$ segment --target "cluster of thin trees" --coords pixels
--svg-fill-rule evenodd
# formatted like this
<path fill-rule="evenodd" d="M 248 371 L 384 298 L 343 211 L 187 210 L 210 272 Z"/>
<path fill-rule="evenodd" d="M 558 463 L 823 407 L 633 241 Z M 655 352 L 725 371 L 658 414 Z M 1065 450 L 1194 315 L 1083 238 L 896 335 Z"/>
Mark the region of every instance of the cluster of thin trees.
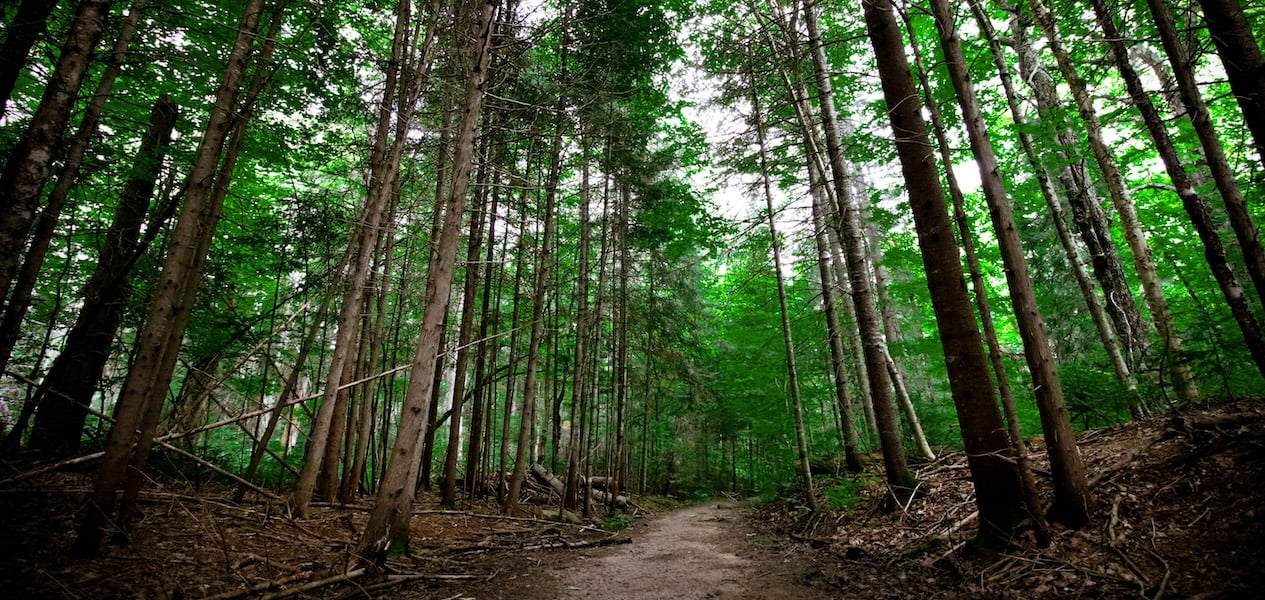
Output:
<path fill-rule="evenodd" d="M 835 426 L 850 469 L 860 470 L 864 431 L 876 434 L 894 499 L 907 503 L 916 489 L 899 420 L 907 422 L 919 457 L 933 458 L 902 368 L 888 346 L 902 341 L 881 255 L 884 238 L 866 217 L 865 161 L 850 150 L 861 95 L 854 85 L 836 92 L 842 60 L 878 65 L 885 144 L 898 162 L 979 508 L 982 536 L 1004 541 L 1029 517 L 1043 538 L 1046 517 L 1074 528 L 1089 523 L 1095 503 L 1080 459 L 1010 187 L 1033 178 L 1114 378 L 1128 390 L 1153 378 L 1188 403 L 1200 395 L 1134 200 L 1083 72 L 1060 28 L 1093 21 L 1094 52 L 1113 67 L 1188 218 L 1250 360 L 1265 374 L 1265 346 L 1256 317 L 1265 283 L 1265 257 L 1241 183 L 1245 152 L 1254 173 L 1265 148 L 1265 68 L 1248 19 L 1235 0 L 1201 2 L 1202 19 L 1174 20 L 1169 3 L 1093 0 L 1050 3 L 863 2 L 863 25 L 841 4 L 798 2 L 691 3 L 565 2 L 547 9 L 502 0 L 398 1 L 389 12 L 339 4 L 244 0 L 213 15 L 234 37 L 207 42 L 181 11 L 132 2 L 24 0 L 8 16 L 0 83 L 6 156 L 0 184 L 0 370 L 26 392 L 4 447 L 51 459 L 77 456 L 90 421 L 109 425 L 73 552 L 92 557 L 108 532 L 125 541 L 155 444 L 223 471 L 172 442 L 235 425 L 250 448 L 237 493 L 273 494 L 257 484 L 265 464 L 293 471 L 286 502 L 296 516 L 306 516 L 314 500 L 375 499 L 356 554 L 372 563 L 405 549 L 417 487 L 438 480 L 443 503 L 484 493 L 489 481 L 505 511 L 517 510 L 532 463 L 565 472 L 562 507 L 590 511 L 585 479 L 600 469 L 620 488 L 670 480 L 678 467 L 664 397 L 688 407 L 708 397 L 691 328 L 706 230 L 702 204 L 676 173 L 691 153 L 688 126 L 672 130 L 668 70 L 686 56 L 674 27 L 696 13 L 719 25 L 704 61 L 725 82 L 721 100 L 747 114 L 740 168 L 755 174 L 770 242 L 797 459 L 809 506 L 817 503 L 784 264 L 790 252 L 776 206 L 786 188 L 804 189 L 809 201 L 807 257 L 819 288 Z M 978 243 L 996 240 L 1013 316 L 1050 457 L 1054 503 L 1045 508 L 1030 471 Z M 226 242 L 225 229 L 271 212 L 282 229 L 263 235 L 285 259 L 248 295 L 225 285 L 224 253 L 269 265 Z M 1195 69 L 1200 39 L 1214 45 L 1253 143 L 1247 150 L 1223 145 Z M 190 343 L 192 325 L 253 299 L 259 314 L 242 327 L 234 365 L 223 349 Z M 190 79 L 138 65 L 133 56 L 174 52 L 213 54 L 219 72 L 200 96 L 184 93 Z M 952 165 L 963 138 L 977 167 L 992 232 L 979 236 Z M 253 400 L 228 407 L 219 397 L 224 381 L 246 370 L 259 380 Z M 982 65 L 996 80 L 1004 118 L 988 112 L 975 87 Z M 320 214 L 332 188 L 344 193 L 346 226 L 326 229 Z M 1003 176 L 996 144 L 1019 149 L 1026 174 Z M 109 214 L 90 243 L 76 242 L 92 205 Z M 1128 406 L 1136 417 L 1155 409 L 1153 398 L 1134 393 Z M 134 136 L 102 124 L 145 121 Z M 302 461 L 286 456 L 301 429 Z M 57 49 L 47 66 L 37 59 L 41 45 Z M 737 479 L 737 444 L 729 439 L 730 466 Z M 122 169 L 96 158 L 131 156 Z M 857 50 L 862 27 L 873 52 Z M 978 50 L 963 50 L 963 27 Z"/>

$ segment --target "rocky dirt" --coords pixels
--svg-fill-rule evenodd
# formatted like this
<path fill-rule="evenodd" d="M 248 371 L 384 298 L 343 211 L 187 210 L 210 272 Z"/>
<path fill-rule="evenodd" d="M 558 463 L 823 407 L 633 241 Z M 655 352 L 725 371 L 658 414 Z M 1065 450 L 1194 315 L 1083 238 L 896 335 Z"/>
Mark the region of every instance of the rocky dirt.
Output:
<path fill-rule="evenodd" d="M 234 505 L 228 489 L 158 479 L 142 497 L 142 513 L 129 546 L 107 546 L 94 561 L 73 561 L 63 557 L 91 479 L 84 473 L 53 473 L 0 488 L 0 598 L 415 598 L 419 599 L 674 598 L 1257 598 L 1265 587 L 1265 408 L 1258 402 L 1243 402 L 1173 418 L 1157 418 L 1082 435 L 1080 445 L 1099 504 L 1093 525 L 1078 531 L 1056 530 L 1051 546 L 1039 549 L 1025 533 L 1004 553 L 981 557 L 963 552 L 974 530 L 973 498 L 960 453 L 918 467 L 922 496 L 909 505 L 885 512 L 887 491 L 877 474 L 821 481 L 822 496 L 835 498 L 836 509 L 808 512 L 790 497 L 754 508 L 714 502 L 682 509 L 656 508 L 650 499 L 640 499 L 632 527 L 616 533 L 544 519 L 545 513 L 514 517 L 498 516 L 494 503 L 480 501 L 461 511 L 442 511 L 425 495 L 415 514 L 411 555 L 389 562 L 386 575 L 375 577 L 349 570 L 351 548 L 364 522 L 367 506 L 317 506 L 310 520 L 291 520 L 277 501 L 265 498 Z M 1048 492 L 1039 443 L 1035 448 L 1039 485 Z"/>

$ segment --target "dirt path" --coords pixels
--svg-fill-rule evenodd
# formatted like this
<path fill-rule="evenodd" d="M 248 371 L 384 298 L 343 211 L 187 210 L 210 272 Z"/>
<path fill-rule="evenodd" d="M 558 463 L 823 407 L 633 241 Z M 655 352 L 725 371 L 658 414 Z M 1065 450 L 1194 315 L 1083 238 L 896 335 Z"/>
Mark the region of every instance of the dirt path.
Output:
<path fill-rule="evenodd" d="M 708 504 L 675 511 L 653 518 L 650 522 L 631 531 L 633 543 L 585 552 L 558 566 L 553 572 L 557 590 L 539 590 L 558 598 L 622 598 L 643 600 L 662 599 L 807 599 L 822 598 L 821 592 L 794 582 L 796 564 L 783 562 L 780 557 L 757 546 L 755 534 L 745 530 L 737 505 Z"/>

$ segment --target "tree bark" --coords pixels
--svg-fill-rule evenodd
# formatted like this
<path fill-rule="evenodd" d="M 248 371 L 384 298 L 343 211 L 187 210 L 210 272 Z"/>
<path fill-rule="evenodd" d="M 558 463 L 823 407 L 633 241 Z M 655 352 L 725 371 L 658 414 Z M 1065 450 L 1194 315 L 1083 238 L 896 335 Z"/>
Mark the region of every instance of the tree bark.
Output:
<path fill-rule="evenodd" d="M 471 28 L 470 46 L 467 51 L 469 69 L 457 132 L 450 190 L 440 235 L 428 274 L 422 328 L 411 365 L 410 376 L 391 461 L 386 470 L 363 533 L 355 551 L 358 560 L 381 567 L 387 555 L 407 551 L 412 500 L 416 483 L 414 466 L 417 461 L 418 442 L 424 436 L 428 421 L 426 403 L 431 396 L 435 363 L 443 337 L 443 320 L 446 315 L 456 256 L 457 245 L 473 161 L 475 133 L 485 90 L 496 0 L 472 0 L 465 5 L 465 10 L 478 11 Z"/>
<path fill-rule="evenodd" d="M 429 60 L 430 46 L 436 26 L 434 20 L 429 24 L 421 56 L 415 56 L 408 48 L 413 42 L 411 30 L 411 1 L 403 0 L 397 11 L 391 58 L 387 66 L 385 86 L 378 110 L 365 203 L 362 209 L 346 280 L 348 284 L 344 297 L 321 403 L 311 426 L 305 453 L 304 465 L 289 501 L 293 511 L 305 518 L 321 472 L 338 402 L 338 388 L 358 333 L 365 286 L 373 253 L 382 229 L 381 224 L 400 166 L 400 161 L 407 139 L 407 134 L 422 86 L 421 79 Z"/>
<path fill-rule="evenodd" d="M 858 208 L 848 185 L 829 74 L 823 43 L 818 29 L 813 0 L 803 0 L 802 7 L 816 74 L 819 101 L 836 198 L 839 203 L 851 292 L 862 340 L 869 386 L 884 462 L 886 478 L 899 501 L 904 502 L 913 492 L 917 481 L 909 469 L 894 411 L 884 349 L 884 342 L 865 264 L 863 241 Z M 867 11 L 873 8 L 867 3 Z"/>
<path fill-rule="evenodd" d="M 89 59 L 101 36 L 112 2 L 108 0 L 84 0 L 79 4 L 58 61 L 31 122 L 18 141 L 0 174 L 0 299 L 9 297 L 19 257 L 27 237 L 43 187 L 47 179 L 49 165 L 54 159 L 71 116 L 75 101 L 87 70 Z"/>
<path fill-rule="evenodd" d="M 995 404 L 979 333 L 976 327 L 958 258 L 960 252 L 954 240 L 936 163 L 893 8 L 888 0 L 866 0 L 863 5 L 868 35 L 873 46 L 896 145 L 915 223 L 953 395 L 979 508 L 981 543 L 1005 543 L 1020 521 L 1022 510 L 1019 479 L 1014 465 L 1009 459 L 1010 450 L 1003 425 Z"/>
<path fill-rule="evenodd" d="M 153 428 L 146 426 L 160 410 L 165 390 L 171 378 L 177 349 L 187 323 L 190 306 L 220 214 L 224 196 L 216 186 L 227 185 L 227 176 L 217 179 L 220 154 L 230 130 L 241 122 L 237 100 L 262 13 L 263 0 L 251 0 L 245 7 L 221 80 L 209 121 L 199 147 L 196 161 L 186 183 L 185 200 L 180 217 L 170 235 L 170 244 L 147 312 L 146 325 L 138 337 L 138 346 L 116 409 L 116 422 L 111 429 L 103 462 L 72 550 L 73 554 L 85 557 L 95 556 L 106 524 L 114 515 L 117 491 L 129 477 L 129 465 L 135 468 L 134 460 L 142 465 L 152 439 Z"/>
<path fill-rule="evenodd" d="M 4 44 L 0 49 L 0 116 L 5 115 L 7 103 L 10 98 L 20 71 L 25 66 L 30 50 L 46 28 L 48 19 L 58 0 L 22 0 L 6 35 Z"/>
<path fill-rule="evenodd" d="M 1160 115 L 1143 85 L 1142 80 L 1128 60 L 1128 50 L 1104 0 L 1090 0 L 1099 24 L 1105 34 L 1110 53 L 1123 79 L 1133 104 L 1139 111 L 1186 212 L 1193 224 L 1203 246 L 1205 257 L 1253 359 L 1260 373 L 1265 377 L 1265 342 L 1249 301 L 1227 261 L 1225 250 L 1205 201 L 1195 188 Z M 1260 244 L 1240 195 L 1236 204 L 1248 221 L 1250 240 L 1256 242 L 1256 251 L 1260 253 Z M 1174 34 L 1170 15 L 1166 23 L 1162 12 L 1155 18 L 1160 27 Z M 1198 115 L 1199 106 L 1188 107 L 1192 115 Z M 1211 124 L 1206 122 L 1206 108 L 1203 125 L 1211 130 Z M 1223 195 L 1228 206 L 1232 204 L 1230 196 Z M 1148 0 L 1153 6 L 1163 0 Z M 1249 271 L 1253 261 L 1249 258 Z M 1219 150 L 1219 144 L 1212 149 Z M 1214 167 L 1214 174 L 1220 171 Z M 1248 255 L 1246 247 L 1243 254 Z"/>
<path fill-rule="evenodd" d="M 1265 59 L 1262 55 L 1245 12 L 1238 0 L 1199 0 L 1210 35 L 1224 66 L 1230 86 L 1243 113 L 1244 119 L 1253 138 L 1258 160 L 1265 162 Z"/>

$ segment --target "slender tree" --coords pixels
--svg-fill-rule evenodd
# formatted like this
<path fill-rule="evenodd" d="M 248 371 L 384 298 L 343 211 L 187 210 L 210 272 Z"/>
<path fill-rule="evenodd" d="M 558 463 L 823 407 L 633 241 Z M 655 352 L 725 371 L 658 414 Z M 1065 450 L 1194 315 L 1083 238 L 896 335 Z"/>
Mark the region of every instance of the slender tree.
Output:
<path fill-rule="evenodd" d="M 1095 502 L 1090 492 L 1064 401 L 1062 386 L 1057 374 L 1044 323 L 1037 304 L 1022 246 L 996 158 L 979 106 L 958 35 L 953 11 L 946 0 L 931 0 L 931 6 L 940 35 L 940 42 L 981 179 L 981 185 L 989 210 L 1006 274 L 1012 307 L 1023 343 L 1025 357 L 1032 379 L 1053 474 L 1055 495 L 1049 517 L 1074 529 L 1088 524 Z"/>
<path fill-rule="evenodd" d="M 469 46 L 464 51 L 468 72 L 455 141 L 451 184 L 443 218 L 443 223 L 427 277 L 423 323 L 411 364 L 409 381 L 393 450 L 356 552 L 361 561 L 380 566 L 388 555 L 407 551 L 418 456 L 418 443 L 423 437 L 429 421 L 426 408 L 434 383 L 435 358 L 439 354 L 456 256 L 457 245 L 473 161 L 475 135 L 485 90 L 496 0 L 469 0 L 460 8 L 475 15 L 470 20 Z"/>
<path fill-rule="evenodd" d="M 78 451 L 89 404 L 106 362 L 131 289 L 130 274 L 139 242 L 140 233 L 178 114 L 178 107 L 164 95 L 154 106 L 127 184 L 115 208 L 115 214 L 92 276 L 82 293 L 84 301 L 77 319 L 37 394 L 32 400 L 38 407 L 28 447 L 55 456 L 69 455 Z"/>
<path fill-rule="evenodd" d="M 263 11 L 263 0 L 252 0 L 246 5 L 222 76 L 214 105 L 199 147 L 196 161 L 185 185 L 183 209 L 172 233 L 161 273 L 147 312 L 146 322 L 118 403 L 104 458 L 72 551 L 76 556 L 95 556 L 107 523 L 114 517 L 117 492 L 129 476 L 139 476 L 134 460 L 143 465 L 154 430 L 145 426 L 159 412 L 165 389 L 171 380 L 176 354 L 187 323 L 192 301 L 220 214 L 228 177 L 217 177 L 217 172 L 222 173 L 219 159 L 228 134 L 240 123 L 238 98 Z"/>
<path fill-rule="evenodd" d="M 815 70 L 819 104 L 836 201 L 840 204 L 840 214 L 851 293 L 864 350 L 867 377 L 883 456 L 887 481 L 902 503 L 913 491 L 916 481 L 908 466 L 894 412 L 883 338 L 866 267 L 859 211 L 848 184 L 828 67 L 812 0 L 805 0 L 801 4 Z"/>

